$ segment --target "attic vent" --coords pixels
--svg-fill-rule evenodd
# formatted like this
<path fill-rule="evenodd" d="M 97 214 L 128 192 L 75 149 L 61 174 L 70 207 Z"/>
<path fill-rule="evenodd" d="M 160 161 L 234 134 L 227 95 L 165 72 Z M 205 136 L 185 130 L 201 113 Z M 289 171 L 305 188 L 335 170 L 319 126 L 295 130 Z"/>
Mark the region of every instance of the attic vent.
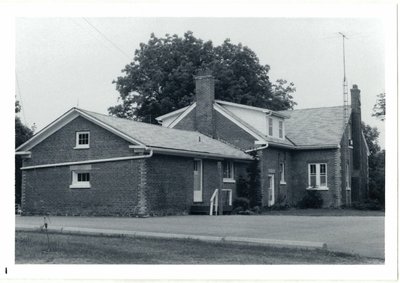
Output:
<path fill-rule="evenodd" d="M 199 135 L 198 140 L 200 143 L 201 141 L 201 137 Z"/>

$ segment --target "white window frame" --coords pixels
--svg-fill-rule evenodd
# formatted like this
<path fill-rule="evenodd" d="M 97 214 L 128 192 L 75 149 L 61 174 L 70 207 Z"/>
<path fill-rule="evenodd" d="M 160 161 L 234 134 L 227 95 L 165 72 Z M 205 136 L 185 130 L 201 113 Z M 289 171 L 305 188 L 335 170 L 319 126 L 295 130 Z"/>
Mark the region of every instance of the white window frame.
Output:
<path fill-rule="evenodd" d="M 75 149 L 85 149 L 90 148 L 90 131 L 80 131 L 76 132 L 76 144 L 74 148 Z M 88 136 L 88 144 L 79 144 L 79 136 L 83 134 L 87 134 Z"/>
<path fill-rule="evenodd" d="M 309 163 L 308 166 L 308 185 L 307 190 L 329 190 L 328 185 L 328 172 L 327 163 Z M 316 185 L 315 187 L 311 187 L 311 166 L 314 165 L 316 166 L 316 174 L 315 172 L 316 178 Z M 325 170 L 326 184 L 325 186 L 321 186 L 320 184 L 320 180 L 321 174 L 320 167 L 321 165 L 325 165 Z"/>
<path fill-rule="evenodd" d="M 282 162 L 280 164 L 280 184 L 286 184 L 285 177 L 285 164 L 286 163 Z"/>
<path fill-rule="evenodd" d="M 268 118 L 268 136 L 271 136 L 272 138 L 273 134 L 273 118 L 269 117 Z"/>
<path fill-rule="evenodd" d="M 284 125 L 283 120 L 279 120 L 278 125 L 279 123 L 278 130 L 278 136 L 280 139 L 284 139 Z"/>
<path fill-rule="evenodd" d="M 73 188 L 91 188 L 90 179 L 90 171 L 76 170 L 72 171 L 71 170 L 72 181 L 70 186 L 68 187 Z M 89 174 L 89 181 L 78 181 L 78 174 Z"/>
<path fill-rule="evenodd" d="M 225 167 L 226 165 L 230 167 L 230 176 L 226 177 L 223 177 L 223 182 L 228 183 L 235 183 L 235 170 L 234 163 L 235 162 L 226 160 L 226 161 L 223 162 L 223 176 L 225 176 Z"/>

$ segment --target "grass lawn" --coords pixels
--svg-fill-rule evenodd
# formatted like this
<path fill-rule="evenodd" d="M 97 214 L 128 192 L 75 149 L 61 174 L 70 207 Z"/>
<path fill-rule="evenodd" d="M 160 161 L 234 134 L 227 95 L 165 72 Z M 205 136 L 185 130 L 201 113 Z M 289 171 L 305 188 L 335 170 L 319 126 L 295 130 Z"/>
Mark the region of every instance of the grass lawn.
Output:
<path fill-rule="evenodd" d="M 306 216 L 385 216 L 385 211 L 364 210 L 360 210 L 348 208 L 338 209 L 325 208 L 319 209 L 298 209 L 292 208 L 285 210 L 277 210 L 265 211 L 261 214 L 266 215 L 283 215 Z"/>
<path fill-rule="evenodd" d="M 15 247 L 16 246 L 15 256 L 17 264 L 38 264 L 42 263 L 51 264 L 160 264 L 384 264 L 383 260 L 362 257 L 340 253 L 335 253 L 322 250 L 307 250 L 230 244 L 226 243 L 211 243 L 192 240 L 165 240 L 145 238 L 73 235 L 49 233 L 50 245 L 50 251 L 48 248 L 46 234 L 42 232 L 26 232 L 16 231 Z"/>

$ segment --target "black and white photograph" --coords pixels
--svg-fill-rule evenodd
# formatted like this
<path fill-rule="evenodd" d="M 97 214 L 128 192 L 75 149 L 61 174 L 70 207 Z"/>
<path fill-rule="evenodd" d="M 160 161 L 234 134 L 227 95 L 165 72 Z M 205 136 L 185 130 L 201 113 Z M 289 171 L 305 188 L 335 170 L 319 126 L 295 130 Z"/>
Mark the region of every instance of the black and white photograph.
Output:
<path fill-rule="evenodd" d="M 396 5 L 372 3 L 340 4 L 329 6 L 306 4 L 280 6 L 266 3 L 225 5 L 196 2 L 192 6 L 178 1 L 170 4 L 133 2 L 125 7 L 113 6 L 90 4 L 77 11 L 74 6 L 60 5 L 43 13 L 37 5 L 15 7 L 9 32 L 14 43 L 7 75 L 10 93 L 6 93 L 11 133 L 15 133 L 14 147 L 7 150 L 9 172 L 4 209 L 9 216 L 7 224 L 10 255 L 2 258 L 3 278 L 74 279 L 297 280 L 385 280 L 397 278 L 397 137 L 397 84 Z"/>

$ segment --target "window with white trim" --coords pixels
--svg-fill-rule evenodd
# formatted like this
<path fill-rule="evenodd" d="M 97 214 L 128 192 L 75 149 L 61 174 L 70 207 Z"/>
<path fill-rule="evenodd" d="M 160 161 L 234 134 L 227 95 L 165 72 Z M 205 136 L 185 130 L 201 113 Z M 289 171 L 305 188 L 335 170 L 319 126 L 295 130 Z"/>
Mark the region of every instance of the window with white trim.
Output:
<path fill-rule="evenodd" d="M 280 165 L 280 184 L 286 184 L 285 177 L 285 163 L 281 162 Z"/>
<path fill-rule="evenodd" d="M 325 163 L 311 163 L 309 164 L 308 165 L 308 180 L 309 185 L 308 188 L 311 189 L 327 189 L 327 164 Z"/>
<path fill-rule="evenodd" d="M 223 164 L 223 177 L 224 181 L 234 181 L 234 163 L 231 161 L 224 161 Z"/>
<path fill-rule="evenodd" d="M 72 182 L 70 186 L 70 188 L 89 188 L 91 187 L 90 182 L 90 172 L 84 171 L 72 171 Z"/>
<path fill-rule="evenodd" d="M 76 144 L 75 148 L 79 149 L 80 148 L 89 148 L 90 146 L 90 132 L 88 131 L 83 131 L 79 132 L 76 132 Z"/>
<path fill-rule="evenodd" d="M 279 121 L 279 138 L 283 139 L 283 121 Z"/>
<path fill-rule="evenodd" d="M 272 118 L 268 118 L 268 127 L 269 125 L 268 134 L 269 136 L 273 136 L 273 120 Z"/>

